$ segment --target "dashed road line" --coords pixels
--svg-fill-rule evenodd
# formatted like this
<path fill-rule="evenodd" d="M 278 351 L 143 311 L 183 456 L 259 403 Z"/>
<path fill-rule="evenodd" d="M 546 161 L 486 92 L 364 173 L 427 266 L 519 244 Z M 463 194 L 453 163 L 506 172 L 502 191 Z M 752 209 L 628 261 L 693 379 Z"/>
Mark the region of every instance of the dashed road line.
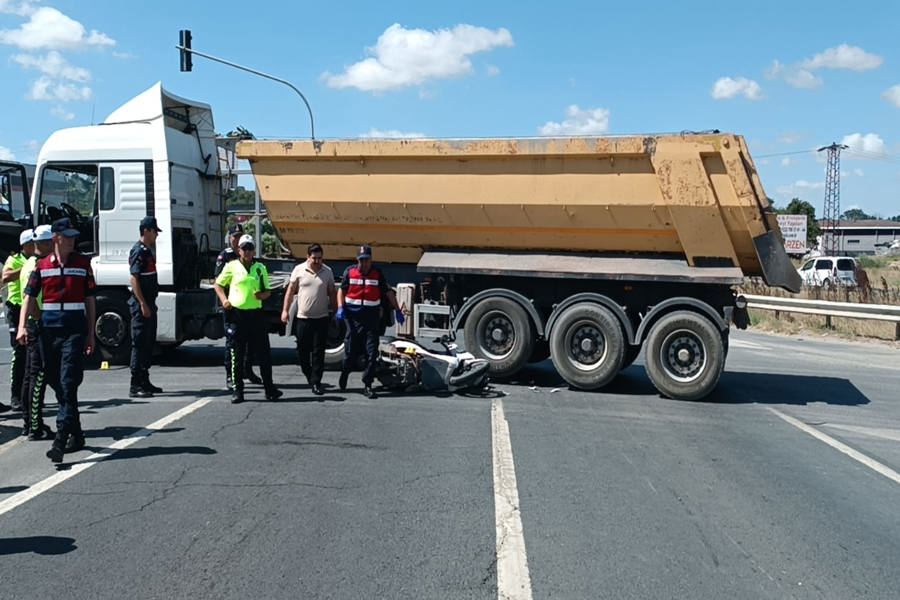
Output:
<path fill-rule="evenodd" d="M 492 403 L 492 435 L 494 494 L 496 527 L 496 561 L 498 599 L 511 599 L 532 600 L 532 591 L 523 532 L 517 487 L 517 483 L 508 426 L 504 413 L 502 401 L 498 399 Z"/>
<path fill-rule="evenodd" d="M 804 432 L 827 444 L 832 447 L 896 483 L 900 484 L 900 473 L 835 439 L 813 427 L 772 407 L 766 407 L 772 412 L 785 421 Z"/>
<path fill-rule="evenodd" d="M 128 447 L 201 408 L 213 400 L 213 397 L 204 397 L 154 422 L 130 436 L 122 439 L 74 464 L 67 470 L 58 472 L 31 486 L 26 490 L 15 494 L 0 502 L 0 516 L 25 503 L 65 481 L 74 477 L 114 454 L 118 451 Z"/>

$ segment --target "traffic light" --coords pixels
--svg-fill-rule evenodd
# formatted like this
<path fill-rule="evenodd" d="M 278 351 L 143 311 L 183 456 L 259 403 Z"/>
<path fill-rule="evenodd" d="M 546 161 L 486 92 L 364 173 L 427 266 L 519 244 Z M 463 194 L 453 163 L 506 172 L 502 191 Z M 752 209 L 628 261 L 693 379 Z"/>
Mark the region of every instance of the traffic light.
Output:
<path fill-rule="evenodd" d="M 180 72 L 192 72 L 192 53 L 191 51 L 192 35 L 190 30 L 180 30 L 179 34 L 180 58 Z"/>

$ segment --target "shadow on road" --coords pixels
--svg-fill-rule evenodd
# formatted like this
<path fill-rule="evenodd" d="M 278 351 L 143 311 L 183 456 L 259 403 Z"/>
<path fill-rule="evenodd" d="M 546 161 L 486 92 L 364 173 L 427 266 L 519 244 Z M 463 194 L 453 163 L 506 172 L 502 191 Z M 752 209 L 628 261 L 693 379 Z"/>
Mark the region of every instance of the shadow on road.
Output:
<path fill-rule="evenodd" d="M 49 536 L 33 536 L 31 537 L 7 538 L 0 538 L 0 555 L 7 555 L 27 553 L 33 553 L 43 555 L 58 555 L 68 553 L 77 549 L 74 538 Z"/>
<path fill-rule="evenodd" d="M 0 487 L 0 494 L 11 494 L 20 492 L 28 489 L 30 486 L 8 486 L 6 487 Z"/>
<path fill-rule="evenodd" d="M 166 447 L 152 446 L 144 448 L 126 448 L 114 452 L 108 448 L 92 447 L 86 447 L 86 449 L 95 452 L 104 452 L 106 455 L 84 460 L 75 460 L 71 462 L 64 462 L 56 465 L 57 470 L 68 470 L 77 464 L 106 461 L 124 460 L 157 456 L 184 455 L 208 455 L 217 454 L 217 451 L 211 448 L 202 446 L 178 446 Z"/>
<path fill-rule="evenodd" d="M 183 367 L 187 366 L 194 367 L 207 367 L 222 366 L 224 379 L 224 339 L 220 344 L 198 345 L 183 346 L 165 353 L 158 358 L 158 365 L 169 367 Z M 297 353 L 294 347 L 277 347 L 271 349 L 273 366 L 288 365 L 297 365 Z"/>
<path fill-rule="evenodd" d="M 142 427 L 121 426 L 108 426 L 103 428 L 87 430 L 84 433 L 86 438 L 110 438 L 117 440 L 129 437 L 140 431 L 144 431 Z M 183 431 L 183 427 L 175 427 L 171 428 L 161 429 L 154 430 L 154 435 L 158 433 L 173 433 Z"/>

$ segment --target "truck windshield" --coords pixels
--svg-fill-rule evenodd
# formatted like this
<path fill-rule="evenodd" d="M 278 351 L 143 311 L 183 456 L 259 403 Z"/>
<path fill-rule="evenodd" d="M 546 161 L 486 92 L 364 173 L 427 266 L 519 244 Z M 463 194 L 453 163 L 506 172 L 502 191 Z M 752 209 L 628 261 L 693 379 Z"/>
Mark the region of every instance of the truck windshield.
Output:
<path fill-rule="evenodd" d="M 50 223 L 66 216 L 80 232 L 78 243 L 78 251 L 94 253 L 94 220 L 97 213 L 98 183 L 98 166 L 93 164 L 51 164 L 44 167 L 41 172 L 38 211 L 40 223 Z"/>

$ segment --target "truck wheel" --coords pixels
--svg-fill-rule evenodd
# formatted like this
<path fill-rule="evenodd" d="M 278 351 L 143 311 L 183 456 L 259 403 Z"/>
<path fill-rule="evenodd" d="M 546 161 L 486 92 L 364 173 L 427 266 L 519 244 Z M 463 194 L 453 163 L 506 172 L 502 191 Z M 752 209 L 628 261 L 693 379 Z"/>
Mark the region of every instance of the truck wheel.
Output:
<path fill-rule="evenodd" d="M 525 310 L 516 302 L 507 298 L 495 297 L 484 299 L 473 308 L 467 319 L 464 327 L 465 347 L 477 357 L 489 360 L 491 376 L 495 378 L 509 377 L 516 373 L 527 363 L 533 352 L 536 337 L 533 326 Z"/>
<path fill-rule="evenodd" d="M 725 350 L 721 333 L 707 318 L 689 311 L 677 311 L 664 316 L 653 325 L 647 338 L 646 369 L 651 381 L 661 394 L 677 400 L 696 400 L 707 396 L 717 384 L 725 363 Z"/>
<path fill-rule="evenodd" d="M 585 302 L 572 305 L 560 315 L 551 333 L 550 346 L 552 361 L 558 372 L 570 385 L 584 390 L 596 389 L 606 385 L 620 370 L 624 359 L 625 343 L 621 324 L 611 311 L 600 305 Z"/>
<path fill-rule="evenodd" d="M 95 338 L 101 359 L 115 365 L 126 365 L 130 362 L 131 347 L 130 328 L 131 330 L 130 313 L 126 302 L 121 296 L 113 295 L 97 295 L 96 302 Z"/>
<path fill-rule="evenodd" d="M 633 364 L 633 363 L 639 355 L 641 350 L 642 345 L 631 346 L 633 345 L 628 345 L 625 350 L 624 355 L 623 363 L 620 370 L 623 370 Z"/>
<path fill-rule="evenodd" d="M 344 359 L 344 340 L 346 332 L 346 327 L 345 323 L 332 320 L 329 325 L 326 341 L 326 346 L 324 362 L 326 370 L 340 370 Z"/>

